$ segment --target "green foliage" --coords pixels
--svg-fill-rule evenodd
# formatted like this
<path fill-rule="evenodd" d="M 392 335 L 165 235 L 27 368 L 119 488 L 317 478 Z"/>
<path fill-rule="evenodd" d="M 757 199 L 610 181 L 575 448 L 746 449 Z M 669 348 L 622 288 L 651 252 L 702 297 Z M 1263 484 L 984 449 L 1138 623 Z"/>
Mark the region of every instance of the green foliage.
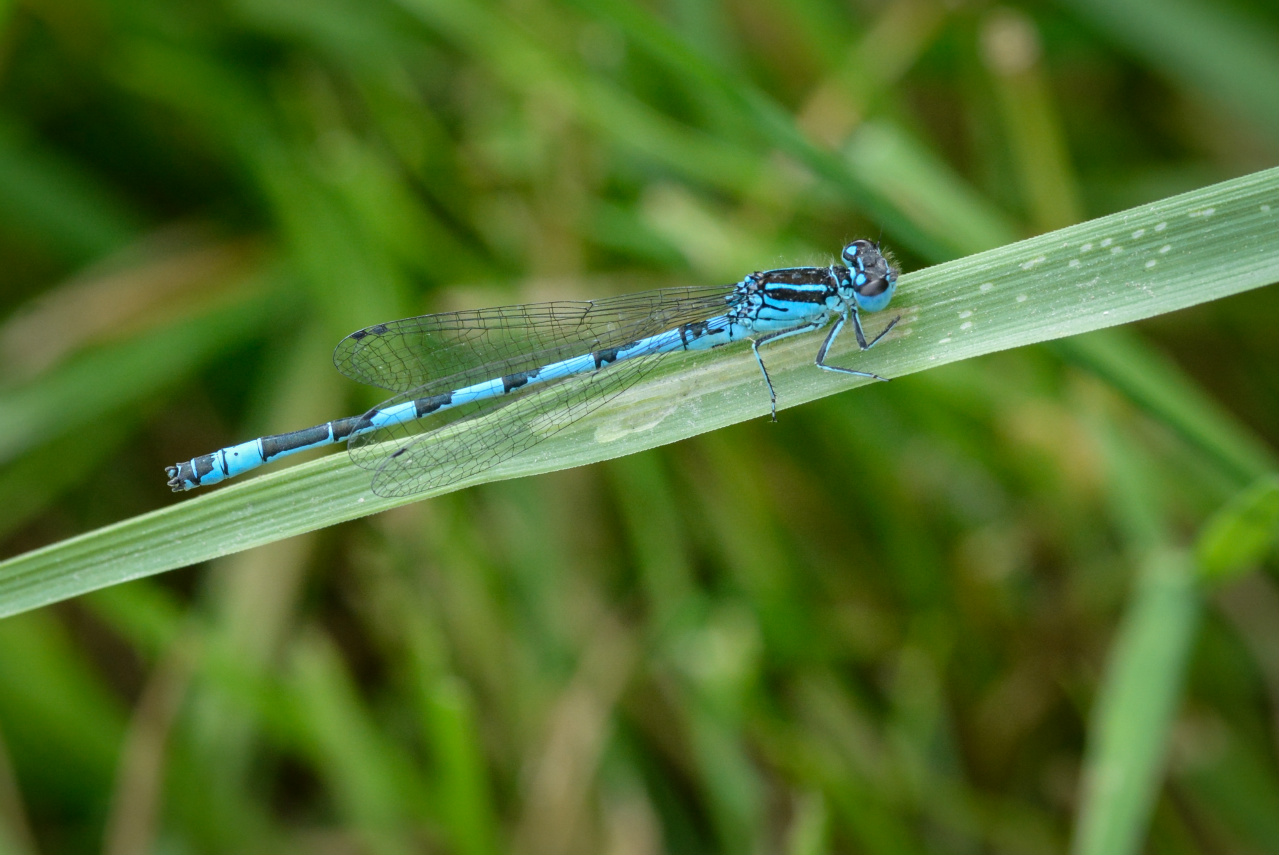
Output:
<path fill-rule="evenodd" d="M 1263 560 L 1275 542 L 1279 527 L 1279 478 L 1272 474 L 1268 474 L 1240 493 L 1208 520 L 1197 543 L 1198 563 L 1205 576 L 1212 580 L 1223 581 L 1250 570 Z"/>
<path fill-rule="evenodd" d="M 50 1 L 0 4 L 0 71 L 0 478 L 0 672 L 0 851 L 712 852 L 1266 852 L 1279 850 L 1274 563 L 1279 366 L 1273 336 L 1279 261 L 1278 17 L 1267 5 L 1069 1 L 1029 12 L 907 0 L 882 4 L 435 0 Z M 734 280 L 748 270 L 827 259 L 846 239 L 882 229 L 905 271 L 894 307 L 904 320 L 876 351 L 835 357 L 896 379 L 862 388 L 811 368 L 816 340 L 792 338 L 769 354 L 783 412 L 775 426 L 750 354 L 734 349 L 674 360 L 615 404 L 460 490 L 412 502 L 380 500 L 341 452 L 189 497 L 165 492 L 162 465 L 256 435 L 311 425 L 377 402 L 332 372 L 327 352 L 351 328 L 421 311 Z"/>

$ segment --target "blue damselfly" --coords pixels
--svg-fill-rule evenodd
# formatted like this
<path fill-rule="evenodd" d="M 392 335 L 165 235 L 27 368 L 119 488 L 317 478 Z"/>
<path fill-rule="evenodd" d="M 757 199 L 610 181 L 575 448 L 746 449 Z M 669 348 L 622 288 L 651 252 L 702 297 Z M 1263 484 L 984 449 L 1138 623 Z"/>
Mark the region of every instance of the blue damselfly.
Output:
<path fill-rule="evenodd" d="M 303 430 L 251 440 L 166 468 L 174 492 L 216 483 L 293 453 L 345 441 L 354 463 L 373 471 L 372 490 L 382 496 L 404 496 L 462 481 L 521 452 L 601 406 L 641 379 L 664 353 L 714 348 L 749 339 L 766 384 L 776 420 L 776 394 L 759 349 L 762 345 L 834 324 L 816 353 L 815 362 L 821 369 L 882 380 L 876 374 L 826 364 L 828 350 L 848 323 L 862 351 L 873 346 L 899 321 L 897 317 L 868 342 L 858 313 L 884 310 L 893 296 L 897 274 L 876 243 L 857 239 L 842 249 L 841 262 L 824 267 L 785 268 L 753 273 L 731 286 L 671 288 L 593 301 L 562 301 L 426 315 L 372 326 L 348 335 L 335 349 L 334 364 L 347 377 L 399 393 L 361 416 L 340 419 Z M 529 403 L 498 418 L 482 418 L 517 401 Z"/>

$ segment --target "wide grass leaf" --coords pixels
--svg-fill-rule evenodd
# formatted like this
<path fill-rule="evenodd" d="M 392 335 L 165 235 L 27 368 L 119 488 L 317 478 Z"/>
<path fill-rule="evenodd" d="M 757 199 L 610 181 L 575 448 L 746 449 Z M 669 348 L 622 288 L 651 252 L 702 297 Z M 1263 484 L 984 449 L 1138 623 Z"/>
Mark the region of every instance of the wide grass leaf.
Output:
<path fill-rule="evenodd" d="M 1279 281 L 1279 169 L 1271 169 L 902 276 L 894 312 L 903 314 L 898 329 L 871 353 L 856 356 L 852 341 L 842 342 L 832 360 L 893 378 L 993 352 L 1149 318 Z M 17 557 L 0 564 L 0 615 L 12 614 L 109 585 L 192 564 L 477 483 L 553 471 L 632 453 L 768 414 L 768 400 L 750 351 L 733 348 L 671 360 L 618 400 L 536 446 L 531 452 L 488 470 L 472 481 L 406 499 L 385 499 L 371 493 L 369 475 L 338 454 L 178 501 L 175 505 Z M 768 356 L 782 409 L 848 389 L 861 382 L 812 369 L 818 339 L 805 336 L 782 342 Z M 887 319 L 870 315 L 866 325 L 873 332 Z"/>

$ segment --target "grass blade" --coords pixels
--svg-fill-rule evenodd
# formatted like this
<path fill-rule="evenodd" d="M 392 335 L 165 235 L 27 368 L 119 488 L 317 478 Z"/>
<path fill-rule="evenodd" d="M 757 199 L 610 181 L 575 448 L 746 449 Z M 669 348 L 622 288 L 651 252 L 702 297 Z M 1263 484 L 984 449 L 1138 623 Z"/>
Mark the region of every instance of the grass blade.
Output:
<path fill-rule="evenodd" d="M 1158 552 L 1147 563 L 1134 604 L 1119 633 L 1094 712 L 1086 770 L 1087 783 L 1072 849 L 1074 855 L 1123 855 L 1139 851 L 1161 779 L 1169 729 L 1180 700 L 1186 660 L 1195 636 L 1199 608 L 1192 563 L 1184 553 Z"/>
<path fill-rule="evenodd" d="M 1066 0 L 1065 5 L 1094 21 L 1096 25 L 1169 78 L 1192 91 L 1198 91 L 1213 104 L 1225 104 L 1267 131 L 1272 139 L 1279 137 L 1279 89 L 1272 84 L 1279 76 L 1279 34 L 1268 28 L 1264 20 L 1235 11 L 1229 5 L 1191 0 L 1165 0 L 1157 5 L 1135 0 Z"/>
<path fill-rule="evenodd" d="M 899 288 L 900 330 L 869 355 L 852 357 L 847 342 L 833 355 L 836 362 L 896 377 L 980 355 L 1152 317 L 1279 281 L 1279 169 L 1271 169 L 903 276 Z M 390 500 L 371 494 L 368 475 L 339 454 L 232 486 L 0 563 L 0 615 L 12 614 L 112 584 L 162 572 L 376 512 L 427 496 Z M 750 354 L 729 349 L 670 361 L 658 373 L 614 403 L 537 446 L 533 452 L 489 470 L 473 483 L 518 477 L 586 464 L 669 443 L 768 413 L 768 401 Z M 784 408 L 859 385 L 811 368 L 815 342 L 806 336 L 777 345 L 768 361 Z M 872 331 L 883 320 L 869 317 Z"/>

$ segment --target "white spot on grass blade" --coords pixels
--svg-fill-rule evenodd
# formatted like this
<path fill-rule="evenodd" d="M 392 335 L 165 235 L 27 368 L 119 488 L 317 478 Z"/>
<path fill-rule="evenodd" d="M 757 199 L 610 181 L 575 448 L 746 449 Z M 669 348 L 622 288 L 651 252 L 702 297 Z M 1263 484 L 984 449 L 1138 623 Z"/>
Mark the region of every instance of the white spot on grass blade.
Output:
<path fill-rule="evenodd" d="M 1020 303 L 1024 302 L 1029 298 L 1023 294 L 1016 297 L 1016 302 Z"/>
<path fill-rule="evenodd" d="M 1157 262 L 1153 258 L 1145 262 L 1145 267 L 1148 269 L 1155 267 Z"/>
<path fill-rule="evenodd" d="M 1168 253 L 1171 249 L 1171 245 L 1167 244 L 1161 247 L 1158 251 L 1160 254 L 1164 254 Z"/>
<path fill-rule="evenodd" d="M 1167 222 L 1159 222 L 1154 228 L 1154 232 L 1161 232 L 1165 230 L 1167 226 Z"/>
<path fill-rule="evenodd" d="M 970 321 L 963 323 L 960 327 L 961 331 L 965 331 L 971 329 L 974 324 Z"/>
<path fill-rule="evenodd" d="M 958 316 L 961 319 L 970 318 L 974 313 L 970 310 L 964 310 L 959 313 Z"/>
<path fill-rule="evenodd" d="M 1145 234 L 1146 230 L 1143 228 L 1139 228 L 1132 233 L 1132 239 L 1139 239 Z"/>
<path fill-rule="evenodd" d="M 987 282 L 980 285 L 979 289 L 982 294 L 988 292 L 994 288 L 994 284 L 990 282 Z"/>

